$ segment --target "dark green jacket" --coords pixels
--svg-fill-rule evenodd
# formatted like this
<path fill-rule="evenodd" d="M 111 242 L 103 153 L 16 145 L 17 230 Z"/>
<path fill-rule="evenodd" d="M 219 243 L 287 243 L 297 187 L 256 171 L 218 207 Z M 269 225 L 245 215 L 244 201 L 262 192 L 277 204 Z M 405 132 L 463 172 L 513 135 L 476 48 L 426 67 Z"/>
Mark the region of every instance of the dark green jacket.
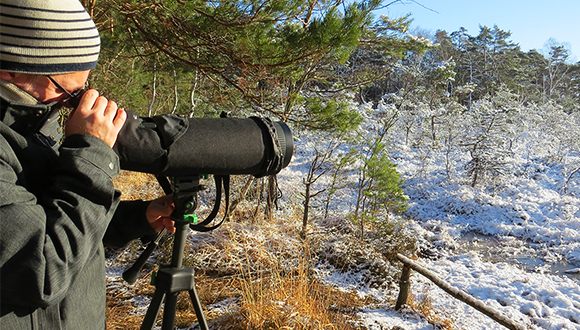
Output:
<path fill-rule="evenodd" d="M 114 189 L 111 178 L 119 173 L 118 157 L 108 145 L 100 139 L 87 135 L 68 136 L 60 146 L 58 113 L 51 113 L 51 106 L 26 104 L 2 99 L 0 106 L 0 329 L 20 330 L 25 329 L 105 329 L 105 266 L 103 243 L 120 247 L 135 238 L 154 233 L 145 218 L 146 202 L 124 202 L 119 204 L 120 193 Z"/>

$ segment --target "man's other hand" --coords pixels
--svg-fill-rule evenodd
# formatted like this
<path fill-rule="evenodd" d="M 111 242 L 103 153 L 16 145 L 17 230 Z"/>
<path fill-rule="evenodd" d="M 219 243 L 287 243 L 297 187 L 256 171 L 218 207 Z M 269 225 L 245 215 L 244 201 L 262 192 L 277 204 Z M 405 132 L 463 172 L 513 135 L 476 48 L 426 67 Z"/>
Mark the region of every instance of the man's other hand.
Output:
<path fill-rule="evenodd" d="M 170 219 L 170 217 L 174 210 L 173 195 L 169 195 L 153 200 L 149 205 L 146 212 L 147 219 L 152 227 L 158 232 L 162 231 L 165 227 L 170 233 L 175 233 L 174 221 Z"/>

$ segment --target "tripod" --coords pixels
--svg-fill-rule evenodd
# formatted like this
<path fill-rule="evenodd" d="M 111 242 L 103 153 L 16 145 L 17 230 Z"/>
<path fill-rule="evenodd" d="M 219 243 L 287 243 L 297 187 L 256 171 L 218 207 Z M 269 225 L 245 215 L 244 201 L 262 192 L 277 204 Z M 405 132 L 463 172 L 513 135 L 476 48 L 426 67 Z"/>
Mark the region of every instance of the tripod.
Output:
<path fill-rule="evenodd" d="M 208 226 L 219 212 L 222 185 L 225 191 L 226 204 L 225 208 L 227 213 L 229 202 L 229 176 L 215 176 L 216 188 L 216 201 L 213 210 L 206 220 L 199 223 L 193 213 L 197 206 L 197 193 L 206 188 L 199 184 L 199 175 L 187 177 L 174 177 L 172 186 L 166 177 L 157 177 L 158 181 L 166 193 L 173 193 L 175 208 L 171 216 L 176 228 L 170 265 L 160 268 L 155 279 L 155 285 L 156 289 L 152 300 L 141 326 L 141 330 L 152 329 L 159 314 L 161 305 L 165 299 L 162 330 L 173 330 L 178 294 L 184 291 L 188 292 L 196 314 L 201 330 L 207 330 L 208 328 L 194 284 L 194 270 L 189 267 L 184 267 L 182 264 L 186 238 L 189 229 L 202 232 L 210 231 L 220 226 L 226 217 L 215 226 Z M 134 264 L 123 273 L 123 278 L 130 283 L 134 283 L 139 272 L 158 245 L 165 230 L 152 241 Z"/>
<path fill-rule="evenodd" d="M 194 270 L 189 267 L 184 267 L 182 264 L 186 238 L 193 218 L 193 212 L 197 207 L 197 192 L 205 188 L 199 184 L 199 176 L 174 178 L 173 189 L 175 209 L 171 216 L 175 224 L 175 229 L 172 255 L 170 265 L 160 268 L 155 279 L 155 292 L 140 329 L 152 329 L 159 314 L 161 305 L 165 298 L 165 303 L 163 317 L 162 330 L 173 330 L 178 294 L 184 291 L 188 292 L 196 314 L 201 330 L 207 330 L 208 328 L 194 284 Z M 160 181 L 161 185 L 167 187 L 167 181 L 163 182 Z M 157 238 L 151 245 L 156 246 L 158 242 Z"/>
<path fill-rule="evenodd" d="M 173 329 L 175 318 L 175 314 L 178 294 L 183 291 L 188 291 L 192 303 L 201 329 L 207 330 L 208 328 L 194 284 L 194 270 L 189 267 L 184 267 L 182 264 L 185 241 L 189 227 L 189 223 L 181 220 L 175 220 L 175 225 L 176 229 L 172 257 L 170 266 L 160 269 L 155 279 L 156 290 L 148 310 L 142 324 L 141 329 L 152 329 L 160 311 L 161 304 L 165 298 L 162 329 L 167 330 Z"/>

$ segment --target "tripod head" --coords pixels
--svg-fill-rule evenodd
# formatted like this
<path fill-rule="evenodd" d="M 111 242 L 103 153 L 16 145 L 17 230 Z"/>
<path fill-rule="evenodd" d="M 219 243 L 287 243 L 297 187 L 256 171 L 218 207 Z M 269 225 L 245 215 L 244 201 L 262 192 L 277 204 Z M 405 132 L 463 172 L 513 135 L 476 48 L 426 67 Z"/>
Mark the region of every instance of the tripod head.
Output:
<path fill-rule="evenodd" d="M 206 219 L 201 222 L 197 222 L 197 216 L 193 213 L 197 206 L 197 193 L 205 189 L 205 187 L 199 183 L 200 175 L 195 175 L 191 176 L 187 176 L 173 177 L 171 180 L 175 209 L 171 217 L 175 222 L 184 221 L 189 223 L 190 229 L 201 232 L 205 232 L 213 230 L 220 226 L 227 216 L 229 205 L 229 188 L 230 176 L 214 175 L 216 191 L 216 197 L 213 209 Z M 221 203 L 222 187 L 225 194 L 225 201 L 226 201 L 224 218 L 218 223 L 212 226 L 209 225 L 215 218 L 219 211 Z"/>
<path fill-rule="evenodd" d="M 198 192 L 203 190 L 206 188 L 199 183 L 200 175 L 193 175 L 195 176 L 183 177 L 176 177 L 171 180 L 172 183 L 173 197 L 175 208 L 171 216 L 172 220 L 177 222 L 184 221 L 193 225 L 197 223 L 197 218 L 194 213 L 195 209 L 197 208 L 198 198 Z"/>
<path fill-rule="evenodd" d="M 226 219 L 229 207 L 229 184 L 230 180 L 229 176 L 222 176 L 214 175 L 216 190 L 216 198 L 212 212 L 208 216 L 205 220 L 199 222 L 197 216 L 194 212 L 198 205 L 198 192 L 206 189 L 206 187 L 200 184 L 201 175 L 181 176 L 169 178 L 165 177 L 157 176 L 157 180 L 166 194 L 173 194 L 175 209 L 170 218 L 175 222 L 176 232 L 176 237 L 179 232 L 185 232 L 188 228 L 200 232 L 205 232 L 213 230 L 219 227 Z M 151 241 L 146 249 L 140 256 L 134 264 L 123 273 L 123 279 L 130 284 L 135 282 L 141 270 L 158 245 L 166 231 L 165 228 L 162 232 L 158 233 L 155 239 Z M 181 262 L 185 245 L 185 238 L 175 241 L 176 246 L 174 246 L 171 266 L 176 267 L 181 267 Z M 219 212 L 222 192 L 222 187 L 224 190 L 226 203 L 224 217 L 218 224 L 210 225 Z"/>

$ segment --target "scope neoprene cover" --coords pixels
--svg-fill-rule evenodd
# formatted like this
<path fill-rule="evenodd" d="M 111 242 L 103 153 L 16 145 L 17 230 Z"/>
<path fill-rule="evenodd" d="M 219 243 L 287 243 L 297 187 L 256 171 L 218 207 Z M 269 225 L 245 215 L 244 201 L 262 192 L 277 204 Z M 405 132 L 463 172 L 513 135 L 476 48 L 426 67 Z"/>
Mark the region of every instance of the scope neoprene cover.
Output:
<path fill-rule="evenodd" d="M 223 175 L 250 174 L 258 177 L 275 174 L 288 165 L 292 156 L 293 144 L 291 133 L 287 125 L 281 122 L 273 122 L 267 119 L 255 117 L 245 118 L 190 118 L 174 115 L 163 115 L 145 118 L 129 112 L 127 120 L 117 139 L 114 149 L 120 158 L 122 169 L 168 176 L 184 176 L 196 174 L 212 174 Z"/>

